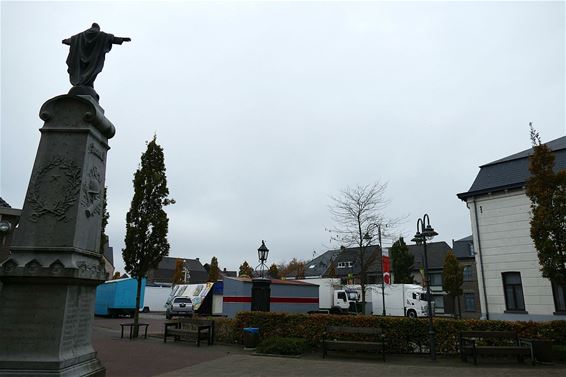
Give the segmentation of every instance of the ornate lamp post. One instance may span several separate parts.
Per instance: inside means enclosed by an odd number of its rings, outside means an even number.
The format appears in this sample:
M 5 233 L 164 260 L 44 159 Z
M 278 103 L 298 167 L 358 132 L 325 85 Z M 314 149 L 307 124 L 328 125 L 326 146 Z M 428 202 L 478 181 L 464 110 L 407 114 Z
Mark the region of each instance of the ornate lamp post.
M 380 260 L 381 273 L 382 283 L 381 281 L 382 295 L 382 309 L 383 307 L 382 314 L 384 316 L 386 316 L 385 300 L 384 285 L 384 279 L 383 258 L 383 250 L 382 246 L 381 229 L 381 224 L 371 224 L 377 227 L 378 233 L 378 238 L 380 250 L 381 256 L 380 254 L 381 262 Z M 367 231 L 363 238 L 366 240 L 371 241 L 372 238 Z
M 265 277 L 265 272 L 268 268 L 265 264 L 268 256 L 269 250 L 266 246 L 264 240 L 258 249 L 258 257 L 260 264 L 255 268 L 259 276 L 252 279 L 252 294 L 251 311 L 270 311 L 270 302 L 271 298 L 270 293 L 270 286 L 271 280 Z
M 190 280 L 190 271 L 188 267 L 185 262 L 183 267 L 184 281 L 185 284 L 189 282 Z
M 428 214 L 425 214 L 422 219 L 417 219 L 417 231 L 412 241 L 418 245 L 422 244 L 424 248 L 424 260 L 425 278 L 427 293 L 429 328 L 429 337 L 431 357 L 434 362 L 436 360 L 435 341 L 435 333 L 433 325 L 431 296 L 430 285 L 430 278 L 428 268 L 427 245 L 427 241 L 431 241 L 438 233 L 431 227 Z
M 260 264 L 255 269 L 259 271 L 259 275 L 261 278 L 265 278 L 265 272 L 267 269 L 267 267 L 265 263 L 267 259 L 269 251 L 269 250 L 266 246 L 264 240 L 262 240 L 262 244 L 261 245 L 258 249 L 258 258 L 260 262 Z

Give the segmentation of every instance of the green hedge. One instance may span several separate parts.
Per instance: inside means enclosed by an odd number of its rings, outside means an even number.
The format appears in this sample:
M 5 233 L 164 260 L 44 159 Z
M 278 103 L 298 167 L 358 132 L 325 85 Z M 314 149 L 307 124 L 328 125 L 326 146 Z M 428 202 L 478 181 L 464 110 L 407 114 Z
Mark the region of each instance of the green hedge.
M 305 339 L 299 338 L 270 337 L 269 337 L 265 339 L 257 346 L 256 351 L 258 353 L 270 354 L 283 355 L 300 355 L 304 353 L 307 347 Z
M 235 319 L 216 319 L 216 337 L 220 342 L 242 342 L 243 327 L 256 327 L 260 329 L 260 337 L 264 339 L 272 337 L 284 337 L 303 338 L 309 345 L 319 346 L 326 325 L 337 325 L 359 327 L 382 327 L 386 332 L 388 344 L 388 352 L 397 353 L 413 353 L 428 352 L 428 318 L 413 319 L 402 317 L 361 316 L 349 316 L 314 314 L 315 315 L 260 312 L 240 312 Z M 556 344 L 566 344 L 566 321 L 535 322 L 511 321 L 461 320 L 433 318 L 436 335 L 438 353 L 451 354 L 458 352 L 458 335 L 461 330 L 516 330 L 521 337 L 553 339 Z
M 214 320 L 214 334 L 215 342 L 232 344 L 240 342 L 242 336 L 236 331 L 238 328 L 234 319 L 225 318 L 221 317 L 210 317 L 209 319 Z

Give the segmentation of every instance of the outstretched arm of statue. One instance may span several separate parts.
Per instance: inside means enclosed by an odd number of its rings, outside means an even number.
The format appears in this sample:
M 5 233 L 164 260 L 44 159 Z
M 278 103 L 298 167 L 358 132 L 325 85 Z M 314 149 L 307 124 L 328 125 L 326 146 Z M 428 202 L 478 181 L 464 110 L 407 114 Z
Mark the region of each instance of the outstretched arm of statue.
M 114 37 L 113 41 L 112 42 L 113 44 L 117 44 L 121 45 L 124 42 L 130 42 L 131 40 L 131 38 L 127 37 Z
M 71 45 L 71 38 L 67 38 L 67 39 L 62 40 L 62 43 L 67 45 Z

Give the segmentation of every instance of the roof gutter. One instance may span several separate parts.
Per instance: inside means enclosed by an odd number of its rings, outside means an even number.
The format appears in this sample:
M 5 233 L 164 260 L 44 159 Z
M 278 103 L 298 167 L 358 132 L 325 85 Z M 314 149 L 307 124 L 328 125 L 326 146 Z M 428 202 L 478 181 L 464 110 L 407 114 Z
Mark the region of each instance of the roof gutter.
M 472 198 L 476 196 L 487 194 L 491 194 L 508 190 L 514 189 L 518 189 L 524 187 L 526 181 L 518 182 L 501 186 L 478 190 L 461 193 L 457 194 L 457 197 L 461 200 L 465 202 L 468 198 Z

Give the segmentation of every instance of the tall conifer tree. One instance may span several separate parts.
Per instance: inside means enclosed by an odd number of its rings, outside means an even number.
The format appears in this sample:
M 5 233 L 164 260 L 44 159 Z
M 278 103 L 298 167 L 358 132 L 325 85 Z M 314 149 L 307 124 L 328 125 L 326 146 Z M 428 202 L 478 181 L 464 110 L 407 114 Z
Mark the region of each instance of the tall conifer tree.
M 531 139 L 533 146 L 533 153 L 529 160 L 529 168 L 531 175 L 527 182 L 526 193 L 530 199 L 532 212 L 530 234 L 537 251 L 543 277 L 548 278 L 553 284 L 566 285 L 566 170 L 554 171 L 555 156 L 546 144 L 542 144 L 539 136 L 530 123 L 531 131 Z
M 461 288 L 463 283 L 463 266 L 460 265 L 455 255 L 452 251 L 449 251 L 446 256 L 444 260 L 443 269 L 443 287 L 446 292 L 451 296 L 452 296 L 453 300 L 457 298 L 458 304 L 454 306 L 456 306 L 458 310 L 454 314 L 461 317 L 460 306 L 460 297 L 463 292 Z
M 164 160 L 163 148 L 156 143 L 156 135 L 148 144 L 146 152 L 142 154 L 140 166 L 134 175 L 134 195 L 131 203 L 131 207 L 126 217 L 126 226 L 125 247 L 123 251 L 123 257 L 125 264 L 125 270 L 133 277 L 137 279 L 136 305 L 139 309 L 142 280 L 147 274 L 150 269 L 157 268 L 159 263 L 169 252 L 169 244 L 167 239 L 168 227 L 168 217 L 162 207 L 174 203 L 174 200 L 168 198 L 169 192 L 167 185 L 166 172 Z M 138 331 L 139 313 L 136 309 L 134 319 L 134 336 L 137 336 Z
M 411 254 L 402 236 L 400 239 L 394 242 L 390 250 L 390 255 L 392 264 L 391 266 L 394 277 L 394 283 L 405 283 L 409 284 L 413 283 L 412 270 L 414 263 L 414 255 Z
M 238 276 L 242 276 L 253 277 L 253 268 L 249 265 L 247 261 L 244 261 L 239 267 L 239 269 Z
M 208 281 L 211 282 L 216 282 L 220 277 L 220 271 L 218 265 L 218 261 L 216 257 L 215 256 L 211 258 L 210 268 L 208 274 Z
M 107 188 L 106 186 L 103 190 L 103 195 L 102 216 L 101 237 L 100 242 L 100 246 L 99 250 L 100 254 L 104 254 L 104 250 L 105 246 L 109 239 L 105 232 L 106 227 L 108 223 L 109 217 L 109 213 L 107 209 Z

